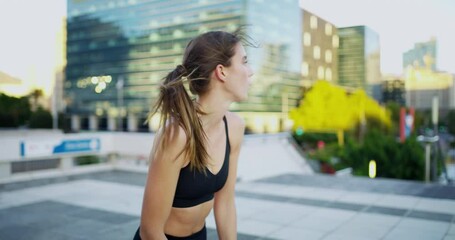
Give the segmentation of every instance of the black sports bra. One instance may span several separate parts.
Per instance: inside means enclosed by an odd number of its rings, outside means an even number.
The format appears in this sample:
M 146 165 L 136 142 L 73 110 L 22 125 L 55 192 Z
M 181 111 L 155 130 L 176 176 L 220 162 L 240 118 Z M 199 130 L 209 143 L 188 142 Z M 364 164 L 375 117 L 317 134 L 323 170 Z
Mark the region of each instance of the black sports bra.
M 212 200 L 215 192 L 219 191 L 225 184 L 228 176 L 230 149 L 230 145 L 228 131 L 228 126 L 226 117 L 222 117 L 225 125 L 226 137 L 226 149 L 223 164 L 220 170 L 216 175 L 206 169 L 207 174 L 200 172 L 196 169 L 192 171 L 190 169 L 189 164 L 181 169 L 172 206 L 178 208 L 185 208 L 195 206 L 207 201 Z

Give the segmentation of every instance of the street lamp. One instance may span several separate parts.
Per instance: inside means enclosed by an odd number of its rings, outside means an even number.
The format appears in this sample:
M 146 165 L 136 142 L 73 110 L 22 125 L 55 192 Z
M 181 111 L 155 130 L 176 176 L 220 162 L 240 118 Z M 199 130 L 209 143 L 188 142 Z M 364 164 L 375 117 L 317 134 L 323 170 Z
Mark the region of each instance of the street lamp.
M 119 121 L 118 119 L 119 125 L 119 130 L 122 131 L 123 131 L 123 94 L 124 80 L 122 76 L 120 76 L 117 81 L 116 85 L 117 91 L 117 104 L 119 112 Z
M 430 180 L 430 155 L 431 145 L 439 140 L 439 136 L 425 136 L 421 135 L 417 137 L 417 141 L 425 144 L 425 182 L 427 182 L 427 184 Z

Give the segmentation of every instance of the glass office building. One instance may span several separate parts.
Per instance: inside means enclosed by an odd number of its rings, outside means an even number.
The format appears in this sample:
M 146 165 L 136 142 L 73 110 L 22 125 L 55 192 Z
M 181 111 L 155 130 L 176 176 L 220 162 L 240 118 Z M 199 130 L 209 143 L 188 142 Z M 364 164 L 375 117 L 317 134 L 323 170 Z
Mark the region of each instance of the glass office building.
M 352 27 L 338 28 L 338 31 L 340 44 L 338 52 L 339 56 L 338 60 L 339 78 L 339 85 L 350 88 L 362 88 L 371 96 L 377 98 L 375 88 L 379 86 L 381 77 L 380 70 L 380 58 L 379 37 L 377 33 L 365 26 L 354 26 Z
M 429 67 L 432 71 L 436 71 L 436 50 L 437 46 L 435 37 L 427 42 L 416 43 L 413 49 L 409 50 L 403 54 L 403 68 L 405 69 L 409 67 Z
M 281 124 L 283 111 L 295 106 L 301 96 L 300 81 L 302 56 L 301 32 L 301 11 L 297 0 L 274 1 L 252 0 L 211 1 L 201 0 L 68 0 L 67 39 L 67 63 L 65 88 L 66 112 L 80 122 L 79 128 L 107 129 L 124 128 L 137 131 L 146 117 L 151 105 L 158 95 L 160 81 L 168 72 L 181 63 L 183 51 L 189 40 L 201 33 L 213 30 L 233 31 L 240 26 L 246 26 L 245 31 L 257 44 L 258 48 L 250 47 L 246 48 L 250 64 L 255 72 L 248 102 L 234 103 L 231 110 L 241 112 L 249 125 L 263 125 L 257 131 L 272 131 L 267 125 Z M 113 123 L 111 119 L 121 119 L 121 123 Z

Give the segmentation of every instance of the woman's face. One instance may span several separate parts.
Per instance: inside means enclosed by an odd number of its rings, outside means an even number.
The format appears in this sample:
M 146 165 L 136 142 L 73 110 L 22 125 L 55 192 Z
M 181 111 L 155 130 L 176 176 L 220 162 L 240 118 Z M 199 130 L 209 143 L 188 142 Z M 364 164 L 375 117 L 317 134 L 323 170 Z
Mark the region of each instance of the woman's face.
M 237 102 L 246 100 L 248 97 L 248 93 L 249 87 L 251 83 L 251 78 L 254 73 L 248 63 L 245 49 L 241 43 L 237 43 L 235 47 L 235 55 L 232 57 L 230 66 L 226 68 L 228 74 L 226 83 L 228 90 L 233 96 L 233 101 Z

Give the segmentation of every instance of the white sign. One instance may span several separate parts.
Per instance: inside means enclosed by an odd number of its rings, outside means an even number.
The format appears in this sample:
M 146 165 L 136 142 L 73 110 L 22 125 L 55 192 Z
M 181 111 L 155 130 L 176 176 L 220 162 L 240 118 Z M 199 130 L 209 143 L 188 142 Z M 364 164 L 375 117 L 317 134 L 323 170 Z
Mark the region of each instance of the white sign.
M 23 157 L 33 157 L 50 156 L 58 154 L 72 153 L 87 152 L 96 152 L 100 150 L 100 140 L 97 138 L 91 138 L 87 139 L 76 139 L 57 141 L 24 141 L 20 143 L 21 155 Z

